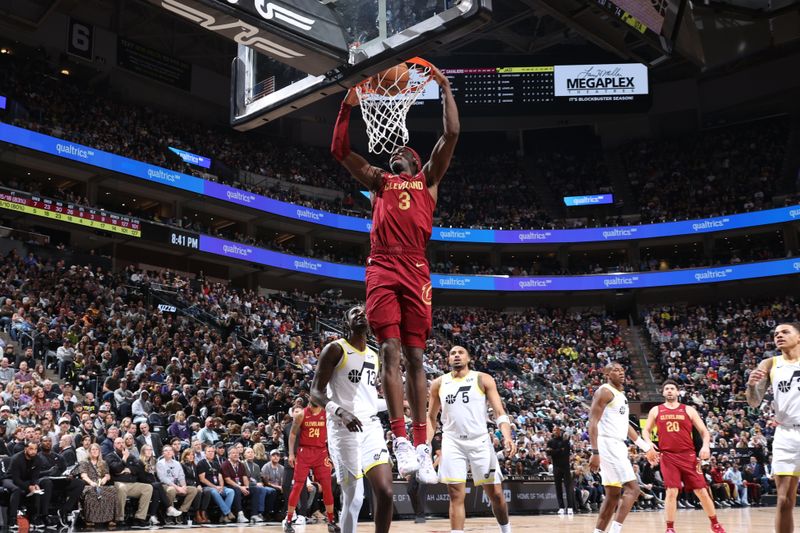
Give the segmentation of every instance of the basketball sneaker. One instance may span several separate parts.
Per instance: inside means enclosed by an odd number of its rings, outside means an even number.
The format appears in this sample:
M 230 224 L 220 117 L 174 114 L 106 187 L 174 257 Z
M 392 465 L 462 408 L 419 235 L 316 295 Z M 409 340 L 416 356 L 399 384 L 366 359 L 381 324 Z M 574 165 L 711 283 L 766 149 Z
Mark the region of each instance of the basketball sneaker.
M 294 526 L 298 526 L 305 525 L 306 521 L 305 517 L 301 515 L 294 514 L 291 521 L 286 521 L 285 517 L 281 524 L 283 528 L 284 533 L 295 533 L 295 529 Z
M 327 529 L 328 533 L 342 533 L 340 528 L 338 524 L 334 523 L 328 523 L 327 525 Z
M 427 444 L 421 444 L 416 447 L 417 458 L 419 463 L 419 468 L 416 475 L 418 481 L 424 484 L 435 484 L 439 483 L 438 475 L 435 470 L 432 463 L 430 448 Z
M 667 528 L 665 531 L 665 533 L 676 533 L 676 530 L 673 528 Z
M 716 523 L 711 526 L 711 531 L 714 533 L 726 533 L 725 529 L 723 527 L 720 523 Z
M 393 447 L 398 466 L 398 472 L 402 478 L 415 473 L 420 469 L 419 460 L 411 444 L 407 438 L 399 437 L 394 440 Z

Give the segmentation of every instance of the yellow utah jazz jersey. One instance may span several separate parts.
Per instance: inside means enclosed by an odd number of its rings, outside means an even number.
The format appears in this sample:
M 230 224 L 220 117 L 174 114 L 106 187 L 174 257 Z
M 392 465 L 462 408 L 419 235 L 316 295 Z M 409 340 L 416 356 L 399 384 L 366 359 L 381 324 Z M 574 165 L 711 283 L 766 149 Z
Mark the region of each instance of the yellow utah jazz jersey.
M 479 381 L 479 373 L 470 370 L 467 375 L 462 378 L 454 378 L 452 373 L 444 375 L 441 382 L 439 393 L 442 409 L 442 418 L 443 430 L 445 434 L 458 439 L 470 439 L 485 436 L 487 432 L 487 422 L 488 418 L 485 392 L 481 388 Z

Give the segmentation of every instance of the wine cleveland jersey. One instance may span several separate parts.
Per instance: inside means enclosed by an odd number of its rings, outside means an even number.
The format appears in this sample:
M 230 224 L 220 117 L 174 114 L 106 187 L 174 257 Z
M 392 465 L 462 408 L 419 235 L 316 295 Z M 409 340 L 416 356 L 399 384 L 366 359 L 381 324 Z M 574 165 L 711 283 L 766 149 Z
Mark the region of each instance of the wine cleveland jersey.
M 662 404 L 658 406 L 658 414 L 656 418 L 656 425 L 658 433 L 658 446 L 660 451 L 675 453 L 694 452 L 695 450 L 692 433 L 693 427 L 693 423 L 687 412 L 685 404 L 679 404 L 677 408 L 671 409 Z
M 325 410 L 321 409 L 315 416 L 311 410 L 311 408 L 307 407 L 304 410 L 304 417 L 300 432 L 299 447 L 319 447 L 323 448 L 327 446 L 327 435 Z
M 406 174 L 394 175 L 387 172 L 383 173 L 380 189 L 373 193 L 373 210 L 371 234 L 371 253 L 406 254 L 416 252 L 423 254 L 431 235 L 435 202 L 428 189 L 425 174 L 421 171 L 412 177 Z

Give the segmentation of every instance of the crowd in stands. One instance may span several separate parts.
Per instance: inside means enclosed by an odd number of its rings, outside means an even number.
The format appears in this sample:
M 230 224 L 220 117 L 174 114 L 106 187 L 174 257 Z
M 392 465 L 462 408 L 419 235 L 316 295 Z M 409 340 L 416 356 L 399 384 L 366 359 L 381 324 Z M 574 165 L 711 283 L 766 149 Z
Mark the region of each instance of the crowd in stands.
M 780 117 L 723 128 L 702 131 L 692 137 L 669 140 L 644 140 L 620 150 L 627 175 L 640 209 L 643 223 L 667 221 L 722 215 L 772 208 L 771 198 L 777 193 L 791 193 L 795 191 L 778 191 L 781 167 L 787 147 L 789 132 L 789 118 Z
M 581 145 L 580 150 L 568 151 L 562 146 L 559 150 L 547 151 L 538 149 L 533 157 L 536 171 L 541 175 L 552 190 L 562 196 L 577 196 L 589 194 L 598 194 L 611 191 L 611 180 L 604 160 L 604 156 L 599 146 Z
M 188 281 L 167 272 L 157 275 L 130 268 L 118 273 L 41 259 L 32 254 L 21 258 L 13 253 L 1 262 L 3 303 L 0 320 L 20 346 L 18 355 L 13 345 L 4 346 L 6 358 L 0 365 L 15 372 L 0 371 L 0 380 L 5 390 L 0 415 L 9 453 L 16 453 L 32 442 L 50 441 L 64 458 L 64 449 L 77 448 L 77 458 L 91 456 L 93 443 L 99 445 L 101 464 L 81 467 L 80 474 L 111 485 L 96 497 L 110 499 L 109 509 L 90 508 L 86 522 L 118 522 L 124 518 L 121 492 L 141 498 L 133 523 L 142 525 L 145 518 L 162 523 L 185 513 L 202 523 L 214 491 L 208 490 L 193 500 L 170 475 L 181 477 L 183 470 L 161 453 L 169 447 L 177 461 L 184 462 L 187 449 L 203 454 L 203 444 L 210 444 L 219 456 L 217 481 L 222 485 L 228 462 L 236 463 L 235 454 L 248 469 L 256 453 L 260 473 L 274 449 L 285 455 L 282 431 L 286 414 L 296 398 L 303 398 L 308 384 L 303 378 L 316 361 L 303 345 L 315 307 L 303 311 L 251 293 L 235 293 L 217 285 L 199 284 L 191 291 Z M 216 506 L 227 511 L 219 520 L 246 522 L 242 510 L 257 520 L 275 512 L 275 491 L 260 477 L 252 480 L 265 488 L 243 508 L 241 492 L 232 486 L 233 499 Z M 216 319 L 210 326 L 190 317 L 159 313 L 142 292 L 147 286 L 170 292 Z M 45 360 L 57 368 L 62 380 L 46 379 Z M 216 438 L 195 444 L 201 425 Z M 202 487 L 203 483 L 203 469 L 198 459 L 193 482 Z M 64 519 L 77 498 L 63 503 L 59 517 Z M 63 473 L 69 465 L 59 463 L 51 472 Z M 50 500 L 50 490 L 45 488 L 41 500 Z M 173 506 L 176 492 L 184 507 Z M 249 311 L 245 319 L 237 313 L 245 308 Z M 159 466 L 167 461 L 169 476 Z M 254 332 L 252 344 L 243 334 Z M 244 445 L 237 452 L 235 440 Z M 161 431 L 151 434 L 150 425 Z M 70 437 L 69 447 L 63 437 Z
M 278 188 L 244 186 L 239 180 L 238 170 L 242 170 L 299 184 L 308 184 L 340 190 L 353 190 L 353 184 L 325 149 L 290 145 L 277 139 L 241 134 L 229 128 L 204 124 L 157 109 L 120 100 L 111 96 L 102 86 L 90 85 L 77 78 L 54 75 L 43 52 L 26 50 L 25 54 L 3 55 L 0 59 L 4 68 L 0 83 L 4 94 L 19 104 L 14 122 L 22 126 L 120 155 L 190 174 L 199 174 L 199 168 L 187 164 L 168 150 L 169 146 L 205 155 L 216 161 L 213 170 L 233 185 L 237 184 L 267 196 L 279 192 Z M 296 190 L 284 194 L 291 198 L 297 199 Z
M 263 195 L 311 207 L 368 217 L 369 203 L 360 195 L 356 184 L 323 148 L 301 147 L 257 134 L 244 135 L 223 126 L 201 124 L 156 108 L 120 101 L 99 85 L 90 86 L 75 77 L 56 77 L 42 52 L 27 51 L 1 57 L 0 89 L 12 100 L 14 113 L 6 119 L 22 126 L 161 166 L 223 182 Z M 641 209 L 641 222 L 654 222 L 756 210 L 771 207 L 772 197 L 776 188 L 789 134 L 789 120 L 773 118 L 756 123 L 701 132 L 691 139 L 639 141 L 615 150 L 623 156 L 623 166 Z M 552 217 L 562 210 L 547 210 L 533 184 L 532 174 L 539 171 L 554 191 L 565 194 L 593 194 L 611 184 L 601 149 L 592 147 L 584 152 L 535 152 L 528 162 L 512 153 L 478 154 L 471 150 L 458 151 L 440 193 L 437 214 L 439 225 L 457 227 L 525 228 L 562 227 L 567 223 Z M 206 155 L 216 161 L 209 174 L 185 163 L 166 148 L 171 146 Z M 300 193 L 292 184 L 307 184 L 346 192 L 343 198 L 331 201 Z M 255 184 L 240 176 L 240 170 L 280 180 L 281 185 Z M 609 212 L 604 224 L 622 223 Z M 588 224 L 571 220 L 570 225 Z
M 59 512 L 38 518 L 66 521 L 80 501 L 84 522 L 117 524 L 125 519 L 125 496 L 136 500 L 132 524 L 167 523 L 184 519 L 246 522 L 279 517 L 286 484 L 286 437 L 292 408 L 304 404 L 321 347 L 337 335 L 327 326 L 339 322 L 344 304 L 336 294 L 268 296 L 166 271 L 149 273 L 132 266 L 117 271 L 66 263 L 62 259 L 12 251 L 0 261 L 0 328 L 8 332 L 0 362 L 0 456 L 5 450 L 11 465 L 27 452 L 54 474 L 75 467 L 71 477 L 41 485 L 42 493 L 26 503 L 30 512 L 49 506 Z M 592 394 L 603 381 L 601 369 L 612 360 L 630 366 L 630 356 L 617 321 L 597 310 L 524 309 L 506 312 L 471 308 L 435 308 L 435 330 L 426 350 L 425 371 L 432 378 L 446 371 L 446 351 L 454 342 L 469 348 L 478 369 L 490 372 L 497 380 L 520 450 L 514 457 L 504 457 L 499 439 L 495 442 L 504 473 L 512 477 L 546 475 L 552 471 L 546 445 L 555 427 L 560 427 L 573 445 L 578 505 L 589 510 L 602 502 L 602 487 L 588 469 L 587 415 Z M 751 470 L 764 467 L 772 429 L 765 421 L 770 411 L 749 410 L 743 402 L 743 386 L 749 368 L 773 350 L 764 335 L 780 317 L 800 316 L 800 308 L 792 298 L 761 305 L 721 304 L 717 307 L 684 309 L 660 307 L 648 313 L 645 321 L 662 353 L 664 375 L 678 379 L 709 424 L 716 459 L 709 465 L 709 477 L 740 464 L 746 483 Z M 772 487 L 765 473 L 743 499 L 736 475 L 723 472 L 715 490 L 724 501 L 738 505 Z M 634 453 L 643 484 L 650 486 L 639 506 L 659 506 L 659 474 Z M 226 473 L 241 468 L 248 473 L 250 497 Z M 639 398 L 639 387 L 628 374 L 625 386 L 630 400 Z M 168 300 L 182 312 L 160 312 L 155 305 Z M 320 502 L 311 496 L 303 509 L 312 516 Z M 309 495 L 318 490 L 311 480 Z M 752 456 L 758 464 L 748 468 Z

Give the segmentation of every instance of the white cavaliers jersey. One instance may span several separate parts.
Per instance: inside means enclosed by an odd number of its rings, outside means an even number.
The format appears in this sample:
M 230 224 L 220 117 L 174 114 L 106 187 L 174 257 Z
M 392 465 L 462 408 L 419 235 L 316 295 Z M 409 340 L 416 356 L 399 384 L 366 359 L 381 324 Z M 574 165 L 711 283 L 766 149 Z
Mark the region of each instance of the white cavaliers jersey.
M 782 356 L 773 357 L 772 368 L 770 372 L 770 378 L 774 400 L 773 402 L 776 422 L 786 426 L 800 425 L 800 361 L 792 362 L 788 361 Z
M 625 393 L 608 384 L 604 384 L 600 386 L 610 391 L 614 396 L 612 400 L 606 405 L 602 415 L 598 423 L 598 435 L 604 437 L 611 438 L 624 441 L 627 437 L 629 424 L 629 406 Z
M 335 368 L 327 387 L 327 393 L 330 398 L 344 409 L 354 414 L 362 423 L 366 423 L 370 418 L 376 416 L 378 411 L 378 397 L 376 385 L 379 369 L 379 359 L 375 351 L 368 347 L 363 352 L 350 345 L 345 338 L 333 341 L 341 346 L 343 354 L 340 362 Z
M 456 378 L 450 373 L 442 376 L 439 393 L 442 409 L 442 418 L 443 430 L 445 434 L 458 439 L 470 439 L 484 436 L 488 433 L 487 426 L 488 415 L 485 392 L 481 388 L 479 380 L 479 373 L 470 370 L 467 375 L 461 378 Z

